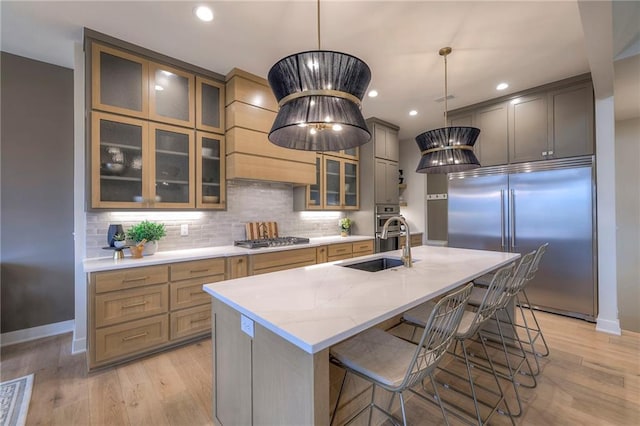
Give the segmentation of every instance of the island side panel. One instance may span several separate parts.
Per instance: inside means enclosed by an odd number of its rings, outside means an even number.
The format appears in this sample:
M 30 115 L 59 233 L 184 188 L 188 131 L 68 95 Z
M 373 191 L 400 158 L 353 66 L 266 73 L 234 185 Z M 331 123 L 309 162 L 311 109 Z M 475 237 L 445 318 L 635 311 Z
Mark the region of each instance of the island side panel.
M 240 324 L 240 313 L 212 297 L 212 322 L 213 368 L 213 414 L 215 425 L 252 425 L 252 415 L 251 350 L 252 342 L 250 336 L 241 331 Z
M 256 323 L 253 345 L 253 381 L 254 425 L 288 424 L 293 425 L 328 425 L 330 420 L 329 395 L 329 349 L 313 354 L 309 354 Z

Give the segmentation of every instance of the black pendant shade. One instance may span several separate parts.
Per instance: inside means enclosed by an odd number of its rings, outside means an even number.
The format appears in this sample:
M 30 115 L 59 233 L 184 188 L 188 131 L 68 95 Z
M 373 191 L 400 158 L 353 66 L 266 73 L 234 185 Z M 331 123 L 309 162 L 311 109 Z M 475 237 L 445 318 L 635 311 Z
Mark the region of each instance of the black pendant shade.
M 351 55 L 333 51 L 315 50 L 295 54 L 285 57 L 273 65 L 268 75 L 269 83 L 280 107 L 268 137 L 271 142 L 284 148 L 314 151 L 334 151 L 348 149 L 367 143 L 371 136 L 360 109 L 360 103 L 365 94 L 371 78 L 371 72 L 366 63 Z
M 472 127 L 445 127 L 427 131 L 419 135 L 415 138 L 422 155 L 416 170 L 419 173 L 438 174 L 463 171 L 480 167 L 480 164 L 472 149 L 480 133 L 480 129 Z

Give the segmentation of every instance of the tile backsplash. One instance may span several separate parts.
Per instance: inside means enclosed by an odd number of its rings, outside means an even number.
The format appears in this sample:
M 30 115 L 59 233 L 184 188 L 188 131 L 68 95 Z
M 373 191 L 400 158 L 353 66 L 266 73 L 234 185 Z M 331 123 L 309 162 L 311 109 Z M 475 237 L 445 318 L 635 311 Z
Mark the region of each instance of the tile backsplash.
M 139 211 L 131 212 L 111 211 L 86 213 L 87 227 L 86 258 L 110 256 L 110 253 L 101 248 L 107 245 L 106 237 L 109 224 L 122 224 L 125 231 L 134 224 L 146 219 L 165 224 L 167 235 L 159 241 L 159 251 L 229 245 L 235 240 L 245 239 L 245 223 L 255 221 L 274 221 L 278 223 L 280 236 L 291 236 L 314 237 L 335 235 L 339 234 L 338 219 L 346 215 L 342 212 L 293 212 L 293 193 L 292 186 L 288 184 L 241 181 L 227 181 L 227 211 Z M 183 224 L 188 224 L 188 236 L 181 236 L 180 231 Z

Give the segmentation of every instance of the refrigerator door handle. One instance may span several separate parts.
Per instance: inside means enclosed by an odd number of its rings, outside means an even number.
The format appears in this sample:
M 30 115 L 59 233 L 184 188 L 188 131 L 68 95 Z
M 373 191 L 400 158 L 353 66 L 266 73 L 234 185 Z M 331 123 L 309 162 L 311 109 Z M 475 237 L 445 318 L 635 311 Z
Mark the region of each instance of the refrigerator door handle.
M 501 204 L 500 213 L 501 211 L 501 223 L 500 227 L 501 233 L 501 246 L 504 250 L 505 244 L 505 205 L 504 201 L 505 195 L 505 190 L 500 190 Z
M 515 223 L 515 190 L 511 188 L 510 193 L 509 201 L 510 223 L 511 249 L 514 250 L 516 246 Z

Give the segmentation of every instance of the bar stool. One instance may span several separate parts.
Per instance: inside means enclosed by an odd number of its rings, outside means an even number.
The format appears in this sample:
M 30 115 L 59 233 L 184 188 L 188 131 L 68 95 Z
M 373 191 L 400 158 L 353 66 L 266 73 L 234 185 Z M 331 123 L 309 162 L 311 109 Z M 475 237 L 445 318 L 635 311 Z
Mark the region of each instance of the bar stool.
M 509 281 L 505 289 L 505 296 L 497 308 L 492 318 L 496 326 L 495 330 L 485 328 L 478 331 L 478 338 L 491 346 L 493 342 L 498 345 L 504 357 L 504 361 L 495 359 L 492 355 L 492 361 L 498 375 L 512 383 L 518 407 L 517 412 L 510 413 L 515 418 L 522 414 L 522 403 L 519 393 L 519 386 L 531 388 L 536 387 L 537 381 L 521 340 L 517 337 L 517 331 L 510 311 L 516 296 L 521 292 L 527 282 L 528 275 L 536 255 L 536 250 L 522 256 L 513 276 Z M 474 287 L 468 304 L 472 306 L 480 306 L 488 289 L 483 287 Z M 477 366 L 489 372 L 488 360 L 469 351 Z M 521 383 L 518 379 L 519 371 L 531 378 L 531 383 Z M 523 365 L 527 366 L 528 374 L 522 370 Z M 503 325 L 507 326 L 507 330 L 503 330 Z M 513 361 L 514 356 L 517 360 Z
M 373 383 L 371 402 L 351 417 L 345 424 L 350 423 L 369 408 L 369 425 L 375 408 L 382 412 L 395 424 L 400 424 L 395 416 L 375 403 L 375 390 L 378 386 L 399 396 L 403 425 L 407 425 L 403 392 L 408 391 L 420 395 L 411 388 L 419 384 L 428 376 L 434 388 L 436 397 L 446 424 L 449 425 L 445 409 L 441 404 L 437 388 L 432 374 L 449 347 L 461 320 L 473 286 L 470 282 L 462 288 L 445 296 L 436 303 L 430 313 L 422 318 L 426 325 L 418 344 L 409 342 L 377 328 L 370 329 L 332 347 L 330 351 L 332 362 L 346 370 L 330 424 L 334 422 L 347 375 L 351 373 Z
M 485 424 L 498 409 L 500 405 L 504 403 L 506 413 L 514 424 L 509 407 L 505 400 L 505 395 L 484 341 L 480 339 L 485 357 L 488 361 L 489 367 L 496 385 L 496 389 L 491 389 L 476 383 L 471 370 L 474 366 L 467 349 L 467 342 L 475 336 L 483 325 L 491 318 L 506 296 L 505 290 L 514 272 L 515 262 L 510 265 L 502 268 L 495 273 L 479 306 L 474 310 L 470 306 L 465 311 L 459 327 L 454 336 L 455 343 L 462 348 L 462 356 L 466 369 L 466 376 L 456 373 L 452 369 L 438 367 L 438 370 L 468 383 L 469 387 L 469 393 L 464 390 L 457 388 L 453 381 L 449 382 L 438 380 L 445 388 L 450 389 L 471 398 L 473 402 L 475 413 L 471 413 L 460 407 L 456 408 L 468 416 L 474 417 L 479 425 Z M 432 308 L 427 302 L 403 314 L 403 319 L 406 323 L 422 328 L 425 324 L 423 319 Z M 477 389 L 481 389 L 497 397 L 496 401 L 492 403 L 479 400 Z M 490 409 L 487 415 L 483 416 L 480 407 L 480 403 Z M 462 416 L 454 411 L 450 412 L 464 420 Z M 459 355 L 454 352 L 452 354 L 459 359 Z M 452 403 L 447 403 L 451 406 L 456 407 Z

